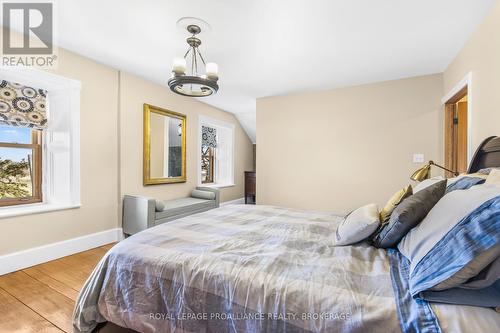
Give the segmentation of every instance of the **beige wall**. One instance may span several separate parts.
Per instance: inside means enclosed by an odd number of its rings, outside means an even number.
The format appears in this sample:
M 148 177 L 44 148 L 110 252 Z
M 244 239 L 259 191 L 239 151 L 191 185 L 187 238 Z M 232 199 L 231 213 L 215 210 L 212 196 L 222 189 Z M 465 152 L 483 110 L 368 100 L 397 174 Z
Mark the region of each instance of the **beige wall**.
M 59 49 L 59 62 L 58 69 L 52 72 L 63 76 L 81 81 L 81 124 L 81 208 L 48 213 L 0 219 L 0 255 L 47 244 L 118 227 L 118 180 L 117 175 L 118 165 L 117 122 L 118 106 L 118 72 L 70 52 Z
M 121 194 L 132 194 L 148 196 L 158 198 L 169 199 L 188 195 L 197 185 L 198 177 L 197 172 L 198 146 L 198 116 L 203 115 L 235 124 L 235 186 L 221 189 L 221 201 L 227 201 L 242 198 L 244 189 L 244 170 L 252 170 L 252 144 L 248 137 L 233 115 L 222 111 L 196 100 L 176 95 L 170 92 L 168 88 L 148 81 L 133 75 L 121 72 L 120 87 L 120 100 L 121 110 L 120 114 L 121 176 Z M 143 132 L 142 127 L 143 103 L 149 104 L 187 115 L 187 150 L 186 154 L 187 164 L 187 183 L 142 186 L 142 162 Z
M 186 195 L 196 186 L 197 136 L 196 134 L 198 115 L 202 114 L 235 124 L 235 178 L 236 186 L 222 189 L 221 200 L 225 201 L 243 197 L 243 171 L 252 169 L 252 144 L 233 115 L 209 106 L 193 99 L 173 95 L 167 88 L 99 64 L 93 61 L 60 48 L 58 58 L 58 69 L 51 72 L 81 81 L 81 208 L 55 212 L 0 219 L 0 255 L 48 244 L 119 227 L 121 226 L 121 194 L 129 193 L 154 196 L 166 199 Z M 188 182 L 183 184 L 171 184 L 146 187 L 142 186 L 142 159 L 143 103 L 148 103 L 187 114 L 187 174 Z M 121 98 L 119 99 L 119 83 L 121 87 Z
M 412 153 L 424 153 L 426 160 L 442 161 L 442 132 L 443 122 L 440 101 L 442 94 L 442 76 L 439 74 L 322 92 L 317 92 L 265 98 L 257 100 L 257 203 L 316 210 L 347 211 L 371 202 L 382 204 L 398 189 L 409 183 L 409 175 L 420 165 L 412 163 Z
M 500 135 L 500 39 L 498 35 L 500 31 L 500 1 L 497 1 L 491 11 L 486 18 L 471 36 L 463 48 L 454 60 L 444 72 L 444 93 L 448 92 L 470 72 L 472 72 L 472 141 L 474 149 L 488 136 L 496 135 Z
M 443 83 L 440 75 L 428 76 L 323 92 L 264 98 L 257 101 L 258 148 L 257 153 L 257 199 L 259 203 L 323 210 L 349 210 L 369 202 L 383 203 L 396 190 L 408 182 L 408 175 L 418 166 L 411 162 L 412 152 L 425 153 L 427 159 L 442 160 L 442 112 L 439 99 L 469 72 L 473 72 L 473 142 L 475 147 L 488 135 L 500 135 L 500 40 L 496 37 L 500 29 L 500 5 L 498 1 L 491 12 L 443 74 Z M 125 73 L 119 78 L 118 71 L 67 51 L 59 49 L 59 68 L 53 72 L 82 82 L 81 107 L 81 208 L 42 214 L 0 219 L 0 255 L 114 228 L 119 226 L 120 199 L 122 194 L 130 193 L 169 198 L 187 194 L 196 184 L 196 132 L 198 114 L 236 123 L 235 176 L 236 186 L 222 190 L 222 201 L 240 198 L 243 193 L 243 171 L 252 169 L 252 147 L 248 138 L 232 115 L 194 100 L 173 95 L 164 87 Z M 142 106 L 144 102 L 187 114 L 188 118 L 188 183 L 142 187 Z M 121 84 L 120 117 L 118 110 L 118 91 Z

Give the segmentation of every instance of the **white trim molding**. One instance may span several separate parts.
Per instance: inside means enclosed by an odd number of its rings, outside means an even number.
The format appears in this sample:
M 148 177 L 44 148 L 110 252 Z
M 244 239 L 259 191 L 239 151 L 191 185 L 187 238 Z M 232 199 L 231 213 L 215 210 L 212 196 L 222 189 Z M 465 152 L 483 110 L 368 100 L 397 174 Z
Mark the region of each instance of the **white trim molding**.
M 16 252 L 0 256 L 0 275 L 6 274 L 63 257 L 118 241 L 123 239 L 122 228 L 115 228 L 79 237 L 58 242 Z
M 245 203 L 245 199 L 243 198 L 239 198 L 234 200 L 223 202 L 219 205 L 221 206 L 234 205 L 240 204 L 244 204 Z
M 45 204 L 43 203 L 35 203 L 33 204 L 19 205 L 7 207 L 0 209 L 0 218 L 7 218 L 11 217 L 29 215 L 45 213 L 56 211 L 72 209 L 80 208 L 81 206 L 80 204 L 72 205 Z
M 469 165 L 474 154 L 473 145 L 473 95 L 473 76 L 472 72 L 470 72 L 461 80 L 441 99 L 441 103 L 444 105 L 465 87 L 467 87 L 467 161 Z
M 210 184 L 205 183 L 203 184 L 198 185 L 202 187 L 217 188 L 226 188 L 233 187 L 236 185 L 233 183 L 208 183 Z
M 198 186 L 221 188 L 235 186 L 234 180 L 235 140 L 235 125 L 232 123 L 223 121 L 203 115 L 200 115 L 198 120 L 197 151 L 197 180 Z M 202 126 L 216 127 L 218 134 L 218 154 L 219 158 L 216 162 L 216 183 L 203 184 L 201 180 L 201 152 L 202 130 Z M 222 142 L 219 142 L 221 136 L 223 137 Z

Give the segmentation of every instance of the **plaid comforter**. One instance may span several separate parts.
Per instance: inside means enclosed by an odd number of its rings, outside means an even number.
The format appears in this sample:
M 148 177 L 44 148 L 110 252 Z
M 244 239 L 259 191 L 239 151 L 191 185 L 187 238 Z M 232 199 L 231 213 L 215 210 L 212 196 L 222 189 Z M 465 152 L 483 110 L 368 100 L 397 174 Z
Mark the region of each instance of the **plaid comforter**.
M 334 247 L 335 230 L 342 217 L 331 214 L 301 211 L 267 206 L 250 206 L 231 205 L 163 224 L 130 237 L 116 245 L 100 262 L 81 291 L 74 314 L 74 332 L 89 332 L 100 322 L 107 321 L 142 332 L 372 332 L 400 332 L 390 274 L 389 261 L 386 252 L 364 244 L 344 247 Z

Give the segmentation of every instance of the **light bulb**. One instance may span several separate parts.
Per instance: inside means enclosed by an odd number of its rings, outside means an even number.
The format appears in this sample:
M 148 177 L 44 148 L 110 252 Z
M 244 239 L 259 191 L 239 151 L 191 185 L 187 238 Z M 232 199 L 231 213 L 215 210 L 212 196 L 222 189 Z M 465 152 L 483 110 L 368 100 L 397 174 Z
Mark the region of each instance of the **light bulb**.
M 175 75 L 184 75 L 186 71 L 186 59 L 182 58 L 176 58 L 173 60 L 172 71 Z
M 218 78 L 218 65 L 215 63 L 207 63 L 206 66 L 206 72 L 207 78 L 213 80 L 217 80 Z

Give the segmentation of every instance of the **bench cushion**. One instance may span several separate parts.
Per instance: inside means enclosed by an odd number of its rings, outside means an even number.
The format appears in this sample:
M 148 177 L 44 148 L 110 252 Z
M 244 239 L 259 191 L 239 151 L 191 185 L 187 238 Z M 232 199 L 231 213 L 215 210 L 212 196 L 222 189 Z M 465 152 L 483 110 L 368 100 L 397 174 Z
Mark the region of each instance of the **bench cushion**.
M 204 190 L 198 190 L 196 189 L 191 192 L 191 197 L 200 199 L 211 200 L 215 200 L 216 196 L 217 195 L 213 192 L 208 191 Z
M 193 211 L 196 211 L 202 209 L 209 209 L 215 207 L 215 200 L 207 200 L 189 197 L 183 198 L 171 200 L 163 201 L 164 205 L 163 211 L 156 212 L 156 219 L 160 219 L 174 216 L 179 215 Z

